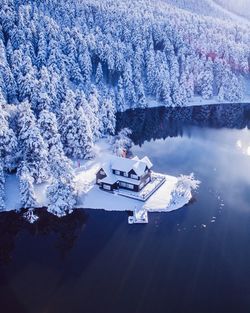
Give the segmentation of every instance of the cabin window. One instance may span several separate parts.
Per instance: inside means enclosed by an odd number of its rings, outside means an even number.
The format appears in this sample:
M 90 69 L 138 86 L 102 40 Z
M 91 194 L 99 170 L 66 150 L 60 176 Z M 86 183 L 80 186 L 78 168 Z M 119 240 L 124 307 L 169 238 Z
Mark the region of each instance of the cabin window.
M 106 184 L 103 184 L 103 189 L 107 190 L 111 190 L 111 186 Z
M 100 174 L 102 175 L 106 175 L 104 171 L 105 170 L 100 170 Z
M 138 179 L 138 176 L 133 174 L 131 174 L 131 178 L 136 179 Z
M 124 177 L 128 177 L 128 173 L 124 172 L 123 175 Z
M 120 182 L 120 186 L 126 188 L 133 190 L 134 189 L 134 185 L 133 184 L 129 184 L 124 182 Z
M 119 170 L 115 170 L 115 174 L 118 175 L 120 175 L 120 171 Z

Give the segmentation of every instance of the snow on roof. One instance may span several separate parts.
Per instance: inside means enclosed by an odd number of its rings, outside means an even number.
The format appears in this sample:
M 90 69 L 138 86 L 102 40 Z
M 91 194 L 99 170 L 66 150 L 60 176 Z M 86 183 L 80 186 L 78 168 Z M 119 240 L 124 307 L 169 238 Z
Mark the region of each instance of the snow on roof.
M 152 164 L 148 157 L 144 157 L 141 161 L 137 156 L 132 159 L 125 158 L 119 157 L 115 157 L 111 163 L 112 164 L 111 166 L 113 170 L 117 170 L 122 171 L 127 173 L 131 170 L 133 169 L 138 176 L 142 176 L 145 171 L 146 166 L 150 169 L 152 166 Z
M 102 183 L 106 183 L 112 185 L 118 181 L 119 180 L 116 175 L 109 174 L 109 175 L 102 179 L 101 181 Z
M 146 164 L 146 163 L 139 161 L 137 161 L 133 166 L 133 170 L 135 171 L 138 176 L 142 176 L 144 173 L 147 165 Z
M 153 165 L 149 158 L 146 156 L 142 159 L 140 160 L 145 163 L 146 163 L 148 168 L 151 169 Z
M 134 160 L 138 161 L 141 160 L 137 157 L 139 156 L 136 156 L 131 159 Z
M 121 182 L 123 182 L 135 185 L 139 185 L 141 182 L 140 180 L 130 179 L 132 178 L 125 177 L 118 175 L 117 175 L 110 173 L 108 176 L 102 179 L 101 180 L 102 184 L 103 183 L 111 184 L 112 185 L 118 181 Z

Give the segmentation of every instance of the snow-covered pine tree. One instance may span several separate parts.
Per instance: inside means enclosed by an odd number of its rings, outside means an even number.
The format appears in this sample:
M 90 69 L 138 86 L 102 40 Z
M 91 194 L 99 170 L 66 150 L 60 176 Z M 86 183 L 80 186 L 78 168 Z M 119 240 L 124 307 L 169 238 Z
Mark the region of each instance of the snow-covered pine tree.
M 25 61 L 23 63 L 23 70 L 21 74 L 19 75 L 17 83 L 18 83 L 19 99 L 21 101 L 27 100 L 31 100 L 32 96 L 36 83 L 36 72 L 35 68 L 32 63 L 30 57 L 27 57 Z
M 15 166 L 16 156 L 17 140 L 15 134 L 9 125 L 8 118 L 7 114 L 1 104 L 0 105 L 0 161 L 1 159 L 3 165 L 5 169 L 12 170 Z
M 118 81 L 117 90 L 117 110 L 121 112 L 125 110 L 126 104 L 125 96 L 124 91 L 124 85 L 122 76 L 121 75 Z
M 55 215 L 60 217 L 64 216 L 68 213 L 71 213 L 76 203 L 75 186 L 73 179 L 73 172 L 70 160 L 65 157 L 65 155 L 58 153 L 58 150 L 54 147 L 52 147 L 50 152 L 52 156 L 51 159 L 50 169 L 53 177 L 52 184 L 48 186 L 46 191 L 48 202 L 48 211 Z
M 92 132 L 93 132 L 94 140 L 98 139 L 100 136 L 100 121 L 101 123 L 99 116 L 98 117 L 100 107 L 99 100 L 99 95 L 97 89 L 93 86 L 92 86 L 90 95 L 89 96 L 89 106 L 91 110 L 92 114 L 88 116 L 92 119 L 90 119 L 90 124 Z
M 231 73 L 229 73 L 226 80 L 225 80 L 224 84 L 225 92 L 225 96 L 224 94 L 225 99 L 231 101 L 229 102 L 234 102 L 239 101 L 242 99 L 243 95 L 243 89 L 242 85 L 243 85 L 241 81 L 241 77 L 237 77 L 235 74 Z
M 115 108 L 112 100 L 110 99 L 112 98 L 107 98 L 103 100 L 102 105 L 100 112 L 101 119 L 102 123 L 101 133 L 105 135 L 114 135 L 115 131 L 116 117 L 115 112 Z
M 50 151 L 52 147 L 56 147 L 56 149 L 60 152 L 64 151 L 63 150 L 63 149 L 60 136 L 58 131 L 57 120 L 55 114 L 47 110 L 42 110 L 39 116 L 38 124 L 41 131 L 42 136 L 47 146 L 48 150 L 48 154 L 50 155 Z
M 200 73 L 200 82 L 201 94 L 203 98 L 204 99 L 208 100 L 209 99 L 213 96 L 213 83 L 214 79 L 213 72 L 213 65 L 211 60 L 208 60 L 205 65 L 204 69 L 205 70 Z
M 83 43 L 79 50 L 79 60 L 78 58 L 79 65 L 83 79 L 83 81 L 86 87 L 89 87 L 91 81 L 92 69 L 92 64 L 90 54 L 87 46 L 85 42 L 83 42 Z
M 47 148 L 45 144 L 41 135 L 39 127 L 37 126 L 37 122 L 32 112 L 31 108 L 30 103 L 27 101 L 19 105 L 18 112 L 18 139 L 20 158 L 21 160 L 26 162 L 26 166 L 28 167 L 30 176 L 34 178 L 35 183 L 40 183 L 46 180 L 48 176 L 48 155 Z
M 36 63 L 39 69 L 40 68 L 46 65 L 47 53 L 47 46 L 45 34 L 42 30 L 39 34 L 38 41 L 38 50 L 37 54 Z
M 92 157 L 93 139 L 93 134 L 90 127 L 90 124 L 86 115 L 83 108 L 81 107 L 76 111 L 75 124 L 75 140 L 72 155 L 75 158 L 79 158 L 81 159 L 88 158 Z
M 154 93 L 156 82 L 156 69 L 155 58 L 155 54 L 153 48 L 151 47 L 146 53 L 146 75 L 147 87 L 147 91 L 149 94 L 154 95 Z
M 66 184 L 68 181 L 69 183 L 74 180 L 73 179 L 73 175 L 72 162 L 66 157 L 64 153 L 58 150 L 56 146 L 52 146 L 50 150 L 50 156 L 51 154 L 50 160 L 50 164 L 49 164 L 51 175 L 54 179 L 59 180 Z
M 76 199 L 74 193 L 74 189 L 71 185 L 67 183 L 63 183 L 62 181 L 58 180 L 53 180 L 52 184 L 51 185 L 47 187 L 47 191 L 48 207 L 47 211 L 59 217 L 62 217 L 72 212 L 72 210 L 76 204 Z
M 99 62 L 97 66 L 96 72 L 95 79 L 96 84 L 101 87 L 101 86 L 103 83 L 103 71 L 101 62 Z
M 133 108 L 136 104 L 136 95 L 133 80 L 133 74 L 132 67 L 130 62 L 127 62 L 125 66 L 125 69 L 123 75 L 123 80 L 125 92 L 126 100 L 130 108 Z
M 66 154 L 67 155 L 72 156 L 72 143 L 74 140 L 74 124 L 76 101 L 74 92 L 70 90 L 67 90 L 65 98 L 65 100 L 61 105 L 60 115 L 59 120 L 59 129 L 64 150 Z
M 137 92 L 137 107 L 141 108 L 145 108 L 147 107 L 147 103 L 144 89 L 144 86 L 142 82 L 141 81 L 138 85 Z
M 37 203 L 34 190 L 34 180 L 32 176 L 30 175 L 30 171 L 28 166 L 25 161 L 23 162 L 22 162 L 20 167 L 19 170 L 19 182 L 20 184 L 19 189 L 20 187 L 21 204 L 23 208 L 29 208 L 27 209 L 34 208 L 37 204 Z

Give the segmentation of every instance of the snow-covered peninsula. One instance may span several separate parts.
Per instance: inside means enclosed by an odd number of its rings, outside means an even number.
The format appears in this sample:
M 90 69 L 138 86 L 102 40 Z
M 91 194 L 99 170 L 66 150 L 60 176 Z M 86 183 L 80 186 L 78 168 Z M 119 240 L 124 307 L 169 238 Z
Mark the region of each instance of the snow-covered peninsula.
M 179 178 L 163 174 L 165 181 L 145 202 L 123 196 L 116 192 L 109 192 L 101 190 L 96 183 L 96 173 L 104 162 L 113 158 L 114 156 L 111 150 L 111 146 L 107 139 L 102 139 L 94 147 L 95 158 L 88 160 L 77 160 L 73 162 L 74 182 L 75 186 L 76 200 L 75 208 L 96 209 L 101 209 L 109 211 L 132 211 L 140 209 L 144 209 L 149 212 L 167 212 L 178 209 L 182 207 L 189 202 L 192 197 L 191 190 L 198 186 L 197 182 L 192 176 L 183 176 Z M 6 177 L 6 211 L 14 210 L 18 210 L 22 208 L 19 186 L 18 176 L 13 174 Z M 36 200 L 35 208 L 48 207 L 48 201 L 46 195 L 46 191 L 48 187 L 49 183 L 43 183 L 34 185 L 34 196 Z M 58 205 L 58 211 L 52 212 L 59 216 L 63 216 L 66 212 L 61 211 Z

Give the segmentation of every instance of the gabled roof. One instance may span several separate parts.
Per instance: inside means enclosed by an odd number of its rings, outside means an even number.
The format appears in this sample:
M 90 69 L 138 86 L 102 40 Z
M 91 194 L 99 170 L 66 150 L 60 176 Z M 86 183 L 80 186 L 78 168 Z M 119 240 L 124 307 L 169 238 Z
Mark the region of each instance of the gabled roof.
M 148 169 L 151 169 L 153 165 L 149 158 L 146 156 L 142 159 L 141 160 L 141 161 L 147 164 Z
M 135 173 L 139 176 L 143 175 L 145 171 L 146 167 L 147 167 L 150 169 L 152 166 L 152 164 L 148 157 L 144 157 L 141 161 L 137 156 L 132 159 L 124 158 L 120 157 L 116 157 L 112 159 L 111 166 L 112 170 L 117 170 L 128 173 L 130 171 L 133 169 Z

